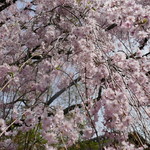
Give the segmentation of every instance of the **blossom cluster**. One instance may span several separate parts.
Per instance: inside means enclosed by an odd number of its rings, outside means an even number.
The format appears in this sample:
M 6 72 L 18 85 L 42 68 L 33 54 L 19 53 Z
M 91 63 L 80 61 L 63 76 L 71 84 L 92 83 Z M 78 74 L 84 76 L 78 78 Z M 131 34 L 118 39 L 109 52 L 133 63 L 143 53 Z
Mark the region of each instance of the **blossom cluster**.
M 143 109 L 148 117 L 147 121 L 149 121 L 149 110 L 144 108 L 150 104 L 150 62 L 149 53 L 142 54 L 142 48 L 132 46 L 132 40 L 139 41 L 147 41 L 142 44 L 143 49 L 148 42 L 150 31 L 150 2 L 141 0 L 88 0 L 34 0 L 29 2 L 24 1 L 24 7 L 19 9 L 16 1 L 6 1 L 6 5 L 2 3 L 6 8 L 0 6 L 0 103 L 0 125 L 1 137 L 0 149 L 17 149 L 17 145 L 15 137 L 19 136 L 20 132 L 24 132 L 28 134 L 32 131 L 38 131 L 40 135 L 47 142 L 43 145 L 48 149 L 53 149 L 63 147 L 67 148 L 74 144 L 78 141 L 92 138 L 99 135 L 96 126 L 99 119 L 99 111 L 103 109 L 104 114 L 104 134 L 118 141 L 118 148 L 129 149 L 135 149 L 134 145 L 128 143 L 128 133 L 132 127 L 136 124 L 139 119 L 143 119 L 142 114 L 139 108 Z M 69 92 L 69 105 L 64 107 L 57 104 L 58 97 L 72 87 L 73 85 L 79 98 L 75 100 L 70 104 L 70 97 L 75 94 Z M 142 121 L 141 126 L 146 138 L 149 134 Z M 132 114 L 131 108 L 136 112 L 136 120 Z M 117 50 L 115 41 L 119 41 L 119 47 Z M 105 149 L 115 149 L 114 145 Z M 67 108 L 67 113 L 64 112 Z

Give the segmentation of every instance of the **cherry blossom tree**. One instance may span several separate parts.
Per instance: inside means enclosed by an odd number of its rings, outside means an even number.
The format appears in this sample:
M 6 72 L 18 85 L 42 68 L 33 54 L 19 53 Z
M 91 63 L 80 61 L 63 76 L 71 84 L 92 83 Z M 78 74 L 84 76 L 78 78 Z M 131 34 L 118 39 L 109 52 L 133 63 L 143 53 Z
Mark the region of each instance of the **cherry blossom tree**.
M 95 140 L 96 149 L 115 150 L 120 150 L 124 149 L 129 150 L 140 150 L 148 148 L 150 145 L 150 78 L 150 49 L 149 45 L 150 25 L 150 2 L 146 0 L 42 0 L 1 0 L 0 5 L 0 108 L 0 149 L 5 150 L 29 150 L 40 149 L 55 150 L 63 148 L 67 150 L 76 147 L 77 143 L 85 141 Z M 102 124 L 104 126 L 102 130 L 98 129 L 99 118 L 103 118 Z M 23 7 L 19 8 L 19 3 L 24 3 Z M 98 115 L 100 111 L 102 111 L 102 115 Z M 103 142 L 107 140 L 107 144 Z

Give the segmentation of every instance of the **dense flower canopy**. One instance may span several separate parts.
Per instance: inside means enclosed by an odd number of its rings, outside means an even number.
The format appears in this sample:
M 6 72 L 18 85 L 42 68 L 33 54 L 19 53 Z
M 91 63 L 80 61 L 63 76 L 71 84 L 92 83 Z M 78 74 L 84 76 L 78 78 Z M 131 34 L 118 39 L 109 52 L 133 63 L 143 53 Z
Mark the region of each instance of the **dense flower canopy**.
M 29 1 L 23 0 L 3 0 L 0 3 L 0 91 L 0 149 L 4 150 L 27 149 L 35 149 L 38 140 L 44 140 L 39 145 L 46 149 L 58 149 L 61 147 L 68 148 L 80 140 L 86 140 L 96 136 L 100 149 L 101 145 L 99 135 L 103 133 L 104 136 L 116 140 L 117 145 L 112 142 L 105 147 L 106 150 L 120 149 L 134 150 L 136 145 L 129 143 L 128 138 L 129 132 L 140 130 L 140 133 L 144 133 L 144 137 L 147 142 L 150 142 L 150 127 L 149 129 L 150 119 L 150 52 L 149 42 L 150 30 L 150 4 L 149 0 L 33 0 Z M 18 141 L 19 135 L 25 132 L 24 139 L 27 139 L 28 133 L 34 132 L 34 141 Z M 104 126 L 103 131 L 99 131 L 96 126 L 100 117 L 104 117 L 102 122 Z M 140 150 L 147 146 L 138 137 L 139 145 L 135 148 Z M 65 93 L 69 93 L 68 100 L 65 105 L 61 104 L 65 101 Z M 103 111 L 103 116 L 99 116 L 99 111 Z M 22 7 L 19 6 L 23 3 Z

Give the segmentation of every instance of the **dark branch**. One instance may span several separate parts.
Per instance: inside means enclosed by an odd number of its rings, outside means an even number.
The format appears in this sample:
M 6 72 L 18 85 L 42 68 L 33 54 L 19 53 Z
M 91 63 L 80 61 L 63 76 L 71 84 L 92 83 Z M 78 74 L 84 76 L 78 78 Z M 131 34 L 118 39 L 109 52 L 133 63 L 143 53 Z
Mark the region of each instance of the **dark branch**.
M 146 45 L 148 41 L 148 38 L 146 38 L 142 39 L 139 43 L 140 43 L 139 49 L 142 50 Z
M 142 57 L 150 55 L 150 52 L 147 53 L 142 56 Z
M 102 91 L 102 86 L 100 86 L 99 89 L 98 93 L 97 100 L 101 99 Z
M 81 77 L 78 77 L 78 78 L 71 82 L 69 86 L 65 88 L 63 88 L 63 89 L 59 91 L 54 95 L 47 101 L 46 105 L 49 105 L 57 98 L 64 92 L 69 88 L 74 85 L 81 80 Z
M 74 104 L 76 105 L 72 105 L 64 109 L 64 115 L 68 114 L 68 113 L 76 108 L 76 107 L 81 108 L 82 108 L 82 105 L 80 104 Z
M 16 2 L 18 0 L 13 0 L 12 2 L 6 3 L 6 0 L 2 0 L 2 4 L 3 3 L 0 7 L 0 12 L 7 8 Z
M 114 23 L 112 24 L 105 29 L 105 31 L 107 31 L 111 30 L 116 27 L 118 26 L 116 25 L 118 24 Z

